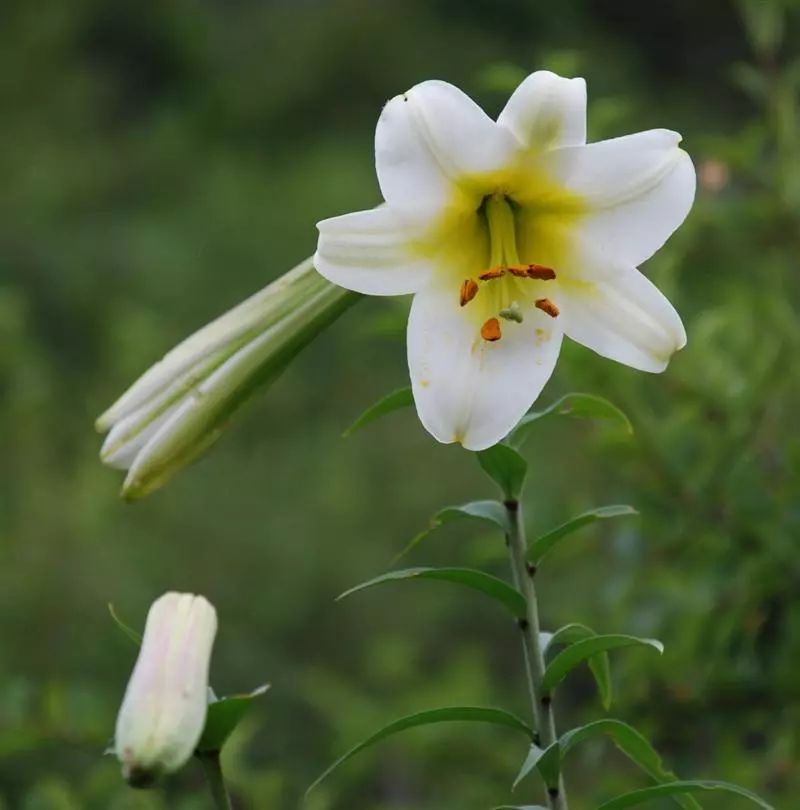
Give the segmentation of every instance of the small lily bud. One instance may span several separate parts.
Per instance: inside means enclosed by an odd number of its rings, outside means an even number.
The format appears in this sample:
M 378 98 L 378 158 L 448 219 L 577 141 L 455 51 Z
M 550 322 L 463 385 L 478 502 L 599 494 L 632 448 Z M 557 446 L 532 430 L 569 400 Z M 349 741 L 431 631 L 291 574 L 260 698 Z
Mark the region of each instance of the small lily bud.
M 203 596 L 170 592 L 155 601 L 149 611 L 139 656 L 128 684 L 117 720 L 114 746 L 125 779 L 132 787 L 150 787 L 161 775 L 178 770 L 194 752 L 204 728 L 208 703 L 208 676 L 212 647 L 217 628 L 216 610 Z
M 259 388 L 267 386 L 282 372 L 298 352 L 360 297 L 323 279 L 307 260 L 182 342 L 142 376 L 96 422 L 97 430 L 108 433 L 100 453 L 103 463 L 129 471 L 122 488 L 122 497 L 134 501 L 152 492 L 210 447 L 220 436 L 233 413 Z

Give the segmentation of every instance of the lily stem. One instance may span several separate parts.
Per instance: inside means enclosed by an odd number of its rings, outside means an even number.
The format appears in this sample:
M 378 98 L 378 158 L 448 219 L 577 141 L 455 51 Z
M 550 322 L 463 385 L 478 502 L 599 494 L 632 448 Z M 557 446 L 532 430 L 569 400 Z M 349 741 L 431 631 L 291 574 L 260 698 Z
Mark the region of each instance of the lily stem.
M 221 765 L 220 752 L 219 751 L 209 752 L 198 753 L 197 756 L 203 766 L 208 784 L 217 810 L 233 810 L 233 806 L 225 784 Z
M 526 542 L 521 503 L 515 499 L 505 501 L 509 529 L 506 538 L 514 584 L 526 599 L 526 616 L 518 622 L 522 634 L 525 665 L 532 707 L 532 711 L 538 746 L 544 750 L 557 741 L 552 695 L 543 693 L 542 684 L 545 667 L 543 652 L 540 641 L 540 627 L 537 598 L 534 582 L 535 568 L 528 563 Z M 563 780 L 559 775 L 558 785 L 548 785 L 547 805 L 550 810 L 567 810 L 567 800 Z

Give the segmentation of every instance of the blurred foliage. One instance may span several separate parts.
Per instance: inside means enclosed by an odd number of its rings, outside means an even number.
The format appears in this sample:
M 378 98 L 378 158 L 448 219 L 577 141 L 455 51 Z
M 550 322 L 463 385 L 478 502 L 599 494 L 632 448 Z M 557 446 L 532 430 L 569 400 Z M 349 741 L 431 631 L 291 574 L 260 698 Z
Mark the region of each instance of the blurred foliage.
M 544 420 L 531 437 L 530 531 L 542 531 L 600 503 L 632 503 L 642 517 L 603 522 L 560 546 L 543 567 L 540 584 L 546 629 L 581 620 L 598 630 L 660 637 L 667 646 L 663 659 L 633 651 L 613 656 L 618 715 L 648 733 L 680 776 L 731 778 L 787 809 L 800 791 L 800 550 L 800 439 L 796 428 L 800 231 L 800 8 L 788 0 L 642 3 L 626 0 L 331 0 L 135 3 L 131 0 L 7 0 L 0 7 L 0 393 L 0 807 L 27 810 L 208 808 L 199 768 L 188 768 L 154 793 L 135 793 L 122 784 L 115 761 L 103 756 L 134 653 L 107 615 L 107 601 L 139 625 L 151 600 L 169 587 L 203 592 L 216 604 L 223 622 L 213 668 L 214 686 L 226 694 L 267 679 L 274 687 L 235 734 L 225 759 L 240 808 L 297 807 L 304 787 L 347 746 L 396 716 L 441 704 L 497 704 L 525 716 L 525 693 L 514 627 L 476 595 L 424 583 L 365 593 L 334 606 L 336 593 L 387 568 L 390 560 L 442 505 L 490 496 L 473 458 L 432 441 L 405 410 L 344 441 L 339 434 L 369 402 L 406 383 L 403 332 L 407 301 L 364 301 L 309 349 L 210 455 L 162 492 L 133 508 L 116 499 L 119 477 L 99 464 L 92 420 L 141 372 L 179 339 L 312 252 L 318 218 L 372 205 L 379 199 L 371 157 L 373 125 L 383 100 L 426 77 L 453 80 L 495 113 L 520 76 L 540 66 L 588 77 L 592 140 L 658 125 L 680 130 L 700 172 L 698 201 L 686 225 L 645 268 L 684 315 L 690 342 L 661 377 L 641 375 L 568 344 L 542 402 L 577 389 L 608 397 L 630 415 L 636 435 L 567 420 Z M 452 727 L 413 731 L 352 762 L 311 797 L 309 810 L 484 808 L 510 800 L 509 785 L 526 751 L 499 730 Z M 502 540 L 478 524 L 454 524 L 431 535 L 411 555 L 410 564 L 484 565 L 504 575 Z M 618 756 L 600 743 L 574 752 L 567 773 L 574 807 L 586 807 L 643 782 Z M 561 728 L 598 716 L 589 672 L 569 680 L 557 695 Z

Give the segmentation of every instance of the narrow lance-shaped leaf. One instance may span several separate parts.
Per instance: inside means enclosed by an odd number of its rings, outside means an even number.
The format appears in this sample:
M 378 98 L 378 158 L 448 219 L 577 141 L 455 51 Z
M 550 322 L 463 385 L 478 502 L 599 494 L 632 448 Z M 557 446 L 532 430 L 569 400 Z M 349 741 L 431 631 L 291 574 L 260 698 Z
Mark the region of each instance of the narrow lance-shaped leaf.
M 209 704 L 204 729 L 197 747 L 198 752 L 203 753 L 220 751 L 228 738 L 250 708 L 254 699 L 264 694 L 271 687 L 267 683 L 247 694 L 229 696 L 218 699 Z
M 405 387 L 394 391 L 383 397 L 367 408 L 343 433 L 343 437 L 348 437 L 357 430 L 374 421 L 394 411 L 413 405 L 413 396 L 411 387 Z
M 604 420 L 615 423 L 624 429 L 629 434 L 633 434 L 633 428 L 627 416 L 616 406 L 606 399 L 595 395 L 580 393 L 572 393 L 564 396 L 543 410 L 532 411 L 525 415 L 509 436 L 507 440 L 510 445 L 517 448 L 521 447 L 527 439 L 533 424 L 544 417 L 553 416 L 566 416 L 574 418 Z
M 608 710 L 611 704 L 612 692 L 609 657 L 607 651 L 603 651 L 592 656 L 588 660 L 588 664 L 597 685 L 603 707 Z M 559 644 L 573 644 L 579 641 L 598 636 L 593 630 L 584 624 L 572 623 L 559 628 L 554 634 L 548 636 L 543 643 L 543 653 L 547 653 L 549 649 Z
M 773 810 L 772 806 L 751 791 L 736 785 L 716 780 L 678 780 L 633 791 L 608 801 L 599 806 L 597 810 L 620 810 L 649 802 L 650 800 L 664 796 L 676 797 L 685 794 L 708 791 L 718 791 L 740 796 L 747 799 L 765 810 Z
M 600 520 L 623 516 L 638 514 L 637 510 L 628 504 L 602 506 L 585 512 L 567 521 L 563 524 L 536 538 L 529 542 L 529 552 L 534 564 L 539 565 L 546 555 L 558 544 L 560 540 L 583 527 Z
M 555 743 L 546 749 L 535 764 L 547 786 L 553 786 L 557 784 L 562 762 L 571 749 L 584 740 L 603 735 L 610 737 L 619 750 L 656 782 L 668 784 L 677 780 L 675 774 L 665 769 L 659 755 L 645 737 L 629 725 L 619 720 L 610 718 L 600 720 L 569 730 Z M 692 796 L 674 796 L 676 802 L 686 810 L 700 810 L 699 805 Z
M 521 495 L 527 473 L 528 465 L 524 458 L 513 448 L 504 444 L 497 444 L 476 454 L 478 462 L 482 468 L 500 487 L 506 499 L 517 499 Z
M 506 727 L 523 733 L 531 739 L 533 731 L 523 720 L 507 711 L 490 707 L 468 707 L 460 706 L 434 709 L 420 712 L 398 719 L 356 745 L 337 760 L 316 779 L 306 792 L 308 794 L 340 766 L 365 749 L 386 738 L 405 730 L 416 727 L 448 722 L 464 722 L 490 724 Z
M 463 568 L 443 568 L 416 567 L 387 573 L 352 587 L 337 597 L 337 602 L 357 592 L 385 583 L 413 579 L 426 579 L 446 581 L 462 585 L 490 596 L 501 604 L 516 618 L 524 618 L 526 611 L 526 602 L 522 594 L 503 580 L 478 570 Z
M 431 518 L 428 528 L 417 534 L 397 556 L 395 561 L 409 553 L 433 531 L 446 524 L 459 519 L 472 519 L 479 520 L 493 524 L 504 532 L 508 531 L 508 520 L 505 508 L 498 500 L 481 500 L 455 506 L 448 506 L 438 512 Z
M 521 766 L 519 771 L 512 784 L 512 791 L 516 790 L 517 787 L 537 765 L 545 751 L 533 743 L 530 747 L 529 751 Z
M 619 634 L 608 634 L 594 636 L 574 643 L 558 654 L 546 668 L 541 685 L 544 694 L 549 694 L 552 690 L 574 667 L 598 653 L 614 649 L 635 646 L 648 646 L 663 654 L 663 645 L 657 640 Z

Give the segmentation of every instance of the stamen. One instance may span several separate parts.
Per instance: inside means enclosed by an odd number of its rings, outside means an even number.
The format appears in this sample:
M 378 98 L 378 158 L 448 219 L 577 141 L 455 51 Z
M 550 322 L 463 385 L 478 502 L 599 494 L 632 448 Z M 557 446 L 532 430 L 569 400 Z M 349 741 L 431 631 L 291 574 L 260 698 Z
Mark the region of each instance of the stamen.
M 528 265 L 510 265 L 507 269 L 514 277 L 528 278 Z
M 475 298 L 479 290 L 478 284 L 472 279 L 467 279 L 462 282 L 459 295 L 460 297 L 460 306 L 464 306 Z
M 498 266 L 485 271 L 478 276 L 479 279 L 483 281 L 487 281 L 502 277 L 505 273 L 505 271 L 502 267 Z
M 535 306 L 551 317 L 556 318 L 559 314 L 559 308 L 548 298 L 542 298 L 535 301 Z
M 529 264 L 526 269 L 528 278 L 540 280 L 552 280 L 556 278 L 556 273 L 552 268 L 536 264 Z
M 490 318 L 482 325 L 480 332 L 482 338 L 489 342 L 494 342 L 501 339 L 501 330 L 499 320 L 496 318 Z

